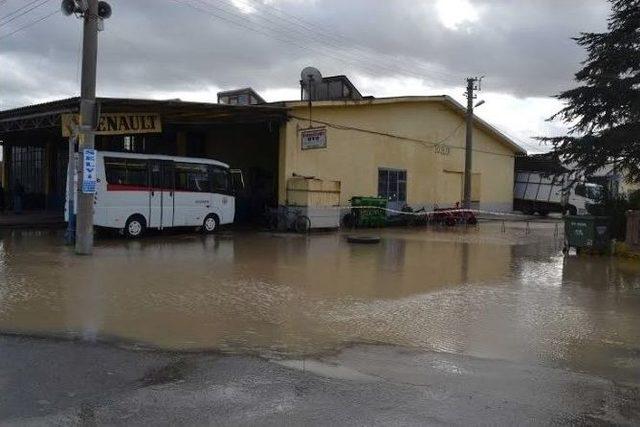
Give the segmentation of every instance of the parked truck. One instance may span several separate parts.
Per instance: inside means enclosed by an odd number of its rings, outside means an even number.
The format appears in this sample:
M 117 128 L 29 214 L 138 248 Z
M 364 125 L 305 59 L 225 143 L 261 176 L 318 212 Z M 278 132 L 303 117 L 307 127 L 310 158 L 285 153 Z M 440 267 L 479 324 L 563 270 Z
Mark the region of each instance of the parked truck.
M 514 210 L 530 215 L 537 213 L 544 216 L 552 212 L 574 215 L 584 215 L 588 213 L 589 206 L 599 203 L 603 191 L 602 186 L 594 183 L 590 183 L 576 178 L 572 171 L 543 155 L 539 155 L 516 159 L 516 164 L 514 190 Z

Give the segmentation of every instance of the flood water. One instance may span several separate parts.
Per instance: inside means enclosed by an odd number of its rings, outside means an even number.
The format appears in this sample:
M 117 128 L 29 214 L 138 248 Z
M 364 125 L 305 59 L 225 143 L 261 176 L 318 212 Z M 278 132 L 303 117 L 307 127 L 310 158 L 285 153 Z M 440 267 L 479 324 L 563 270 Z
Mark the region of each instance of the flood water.
M 34 334 L 78 336 L 88 340 L 102 339 L 174 350 L 212 350 L 283 357 L 297 357 L 333 351 L 351 343 L 385 343 L 488 358 L 531 362 L 603 374 L 640 382 L 640 264 L 602 257 L 562 257 L 560 237 L 554 237 L 555 224 L 537 224 L 527 234 L 524 225 L 508 224 L 505 231 L 496 223 L 467 230 L 390 229 L 375 231 L 382 239 L 378 245 L 355 245 L 346 242 L 344 234 L 331 233 L 306 236 L 250 232 L 229 232 L 213 236 L 182 234 L 152 236 L 139 242 L 113 238 L 98 240 L 93 257 L 79 257 L 62 244 L 62 233 L 50 231 L 6 231 L 0 241 L 0 331 Z

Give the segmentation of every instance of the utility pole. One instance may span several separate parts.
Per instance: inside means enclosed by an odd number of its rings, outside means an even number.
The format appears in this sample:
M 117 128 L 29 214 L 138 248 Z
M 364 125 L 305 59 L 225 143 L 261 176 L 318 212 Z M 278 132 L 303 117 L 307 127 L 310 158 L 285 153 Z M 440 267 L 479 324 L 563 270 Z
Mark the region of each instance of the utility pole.
M 84 162 L 84 149 L 94 149 L 95 136 L 94 132 L 96 117 L 96 80 L 97 58 L 98 26 L 98 0 L 88 0 L 87 9 L 84 13 L 83 42 L 80 112 L 79 152 L 82 163 Z M 77 254 L 90 255 L 93 249 L 93 211 L 94 195 L 90 193 L 85 193 L 78 187 L 77 203 L 76 234 L 76 241 L 75 250 Z M 82 186 L 83 177 L 82 166 L 78 171 L 78 185 Z
M 107 2 L 95 0 L 63 0 L 61 7 L 63 13 L 68 16 L 72 14 L 83 18 L 83 40 L 80 112 L 78 139 L 78 148 L 81 167 L 77 167 L 78 185 L 74 190 L 77 195 L 76 199 L 77 207 L 75 241 L 75 253 L 82 255 L 91 255 L 93 248 L 93 216 L 94 192 L 83 187 L 83 175 L 86 151 L 94 149 L 97 114 L 96 113 L 96 78 L 98 31 L 102 29 L 103 19 L 109 18 L 111 14 L 111 8 Z M 69 162 L 76 162 L 70 148 Z M 69 215 L 70 227 L 73 214 L 71 209 Z M 73 194 L 69 194 L 69 198 L 73 200 Z M 69 203 L 70 208 L 73 209 L 73 204 Z M 73 175 L 68 178 L 73 181 Z M 69 235 L 73 235 L 70 230 Z
M 475 77 L 471 78 L 467 78 L 467 87 L 465 96 L 467 97 L 466 124 L 465 166 L 464 173 L 464 195 L 463 206 L 466 210 L 471 208 L 471 189 L 472 167 L 473 133 L 473 117 L 474 101 L 476 97 L 474 91 L 479 89 L 478 85 L 479 79 Z

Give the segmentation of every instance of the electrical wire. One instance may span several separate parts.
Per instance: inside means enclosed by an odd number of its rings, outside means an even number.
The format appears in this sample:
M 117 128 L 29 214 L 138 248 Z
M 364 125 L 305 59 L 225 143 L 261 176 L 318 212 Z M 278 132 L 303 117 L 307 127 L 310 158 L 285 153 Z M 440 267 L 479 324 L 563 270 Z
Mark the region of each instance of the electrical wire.
M 302 50 L 306 51 L 313 50 L 325 56 L 331 57 L 342 62 L 346 61 L 351 62 L 355 62 L 344 57 L 338 56 L 334 51 L 324 51 L 314 47 L 304 45 L 295 40 L 285 38 L 275 35 L 270 32 L 283 33 L 281 31 L 258 24 L 258 28 L 239 21 L 233 19 L 245 20 L 245 17 L 243 17 L 219 7 L 208 5 L 219 11 L 218 12 L 213 11 L 183 0 L 171 0 L 185 5 L 216 18 L 229 23 L 266 36 L 292 45 Z M 379 70 L 363 64 L 358 63 L 358 65 L 374 74 L 379 73 Z M 219 15 L 219 12 L 231 16 L 232 18 Z M 195 0 L 199 2 L 207 4 L 203 0 Z
M 0 16 L 0 20 L 4 20 L 4 19 L 13 15 L 26 8 L 35 3 L 42 0 L 33 0 L 29 2 L 28 2 L 22 6 L 15 10 L 1 17 Z
M 58 9 L 56 9 L 41 17 L 36 20 L 19 27 L 13 31 L 4 35 L 0 36 L 0 40 L 7 38 L 16 33 L 37 24 L 43 21 L 60 12 L 62 12 Z
M 300 22 L 299 26 L 308 30 L 323 34 L 324 37 L 330 38 L 339 42 L 346 42 L 351 46 L 355 46 L 355 49 L 366 54 L 371 54 L 366 47 L 362 46 L 358 41 L 351 37 L 344 36 L 335 27 L 329 26 L 323 23 L 323 27 L 327 28 L 332 31 L 326 31 L 311 22 L 272 5 L 258 0 L 235 0 L 235 2 L 242 3 L 256 10 L 272 9 L 275 12 L 269 13 L 273 16 L 279 14 L 292 18 L 288 22 L 296 21 Z M 386 55 L 388 57 L 405 63 L 410 62 L 418 69 L 423 69 L 426 75 L 441 75 L 440 79 L 455 86 L 459 86 L 458 82 L 469 76 L 455 72 L 444 72 L 431 69 L 425 68 L 425 64 L 411 57 L 397 57 Z M 521 84 L 507 84 L 508 87 L 527 91 L 530 90 L 530 86 Z M 415 75 L 415 71 L 409 71 L 409 74 Z M 424 78 L 424 75 L 419 75 L 419 78 Z M 379 56 L 385 54 L 375 53 Z M 453 77 L 457 80 L 449 80 Z
M 4 26 L 11 22 L 42 6 L 51 1 L 52 0 L 35 0 L 9 14 L 2 17 L 0 21 L 5 20 L 4 22 L 0 23 L 0 27 Z M 18 12 L 23 9 L 29 6 L 39 1 L 41 2 L 32 7 L 19 13 Z
M 226 22 L 266 36 L 295 46 L 305 51 L 312 50 L 321 54 L 335 59 L 342 62 L 347 61 L 355 64 L 373 74 L 385 73 L 390 71 L 399 74 L 412 75 L 423 80 L 424 76 L 407 70 L 401 70 L 381 65 L 378 61 L 374 64 L 362 57 L 357 57 L 352 54 L 342 54 L 323 45 L 319 46 L 311 46 L 303 44 L 300 40 L 305 37 L 308 38 L 308 34 L 301 34 L 299 30 L 294 30 L 289 27 L 286 29 L 271 25 L 275 21 L 269 20 L 265 23 L 249 21 L 245 16 L 221 6 L 219 1 L 215 4 L 204 0 L 172 0 L 175 2 L 188 6 L 201 12 L 207 13 L 213 17 Z M 231 6 L 228 2 L 223 4 Z M 459 82 L 454 83 L 458 86 Z M 200 4 L 194 4 L 195 1 Z
M 331 35 L 323 31 L 314 29 L 311 25 L 301 24 L 291 19 L 284 18 L 268 9 L 259 8 L 257 3 L 250 3 L 249 0 L 234 0 L 239 4 L 241 4 L 274 17 L 278 21 L 274 21 L 263 16 L 261 18 L 276 25 L 285 25 L 287 30 L 298 34 L 302 37 L 309 37 L 316 41 L 344 51 L 344 54 L 348 55 L 360 61 L 365 61 L 394 73 L 400 73 L 408 75 L 412 75 L 423 80 L 424 75 L 398 64 L 394 66 L 388 65 L 383 61 L 380 61 L 381 54 L 376 54 L 379 58 L 372 58 L 373 53 L 352 39 L 342 38 Z M 453 73 L 449 74 L 443 73 L 441 79 L 451 79 Z M 303 22 L 303 19 L 291 14 L 285 14 Z M 280 10 L 265 4 L 260 3 L 260 6 L 269 7 L 274 10 Z M 230 5 L 228 1 L 220 0 L 215 0 L 219 3 L 224 2 L 224 4 Z M 346 42 L 350 46 L 347 51 L 342 44 Z M 432 71 L 424 71 L 429 74 L 437 74 Z M 424 64 L 418 64 L 417 67 L 424 68 Z M 396 57 L 390 56 L 394 61 L 399 59 Z M 455 83 L 459 84 L 458 79 Z
M 320 124 L 339 130 L 352 131 L 359 132 L 392 138 L 420 144 L 429 148 L 439 146 L 454 136 L 463 125 L 464 123 L 459 124 L 452 132 L 440 140 L 434 141 L 430 141 L 384 132 L 351 126 L 332 123 L 311 118 L 311 122 Z M 475 152 L 514 158 L 516 155 L 495 152 L 486 150 L 472 149 Z M 299 120 L 308 122 L 310 118 L 289 114 L 289 117 Z M 465 147 L 453 146 L 449 146 L 449 148 L 454 149 L 465 150 Z
M 334 41 L 338 43 L 347 43 L 351 49 L 368 56 L 372 54 L 371 49 L 367 48 L 353 38 L 345 36 L 338 31 L 335 27 L 324 25 L 325 29 L 321 28 L 315 24 L 298 16 L 285 11 L 267 3 L 259 2 L 255 0 L 234 0 L 237 2 L 248 6 L 256 10 L 261 10 L 268 14 L 288 23 L 299 27 L 307 33 L 312 32 L 317 34 L 326 39 Z M 434 70 L 426 70 L 427 74 L 439 75 L 447 79 L 455 76 L 461 80 L 466 76 L 459 73 L 450 73 L 438 72 Z M 424 69 L 424 64 L 411 58 L 405 58 L 401 58 L 404 62 L 408 59 L 418 67 Z M 394 59 L 400 59 L 397 57 L 389 56 Z M 331 31 L 325 31 L 326 27 Z M 380 53 L 375 52 L 380 57 Z M 410 71 L 410 73 L 415 73 L 415 71 Z M 290 17 L 290 19 L 285 18 Z

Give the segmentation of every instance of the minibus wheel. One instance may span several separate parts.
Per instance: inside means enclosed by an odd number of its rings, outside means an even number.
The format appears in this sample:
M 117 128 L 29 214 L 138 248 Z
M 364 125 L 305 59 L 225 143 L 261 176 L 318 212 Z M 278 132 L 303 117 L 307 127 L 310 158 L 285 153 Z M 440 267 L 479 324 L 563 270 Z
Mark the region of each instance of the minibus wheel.
M 133 215 L 129 217 L 125 224 L 124 233 L 126 237 L 134 239 L 141 237 L 144 233 L 146 228 L 145 221 L 143 217 L 139 215 Z
M 207 234 L 209 234 L 213 233 L 217 230 L 219 223 L 219 221 L 216 215 L 212 214 L 210 214 L 205 218 L 203 222 L 202 231 Z

